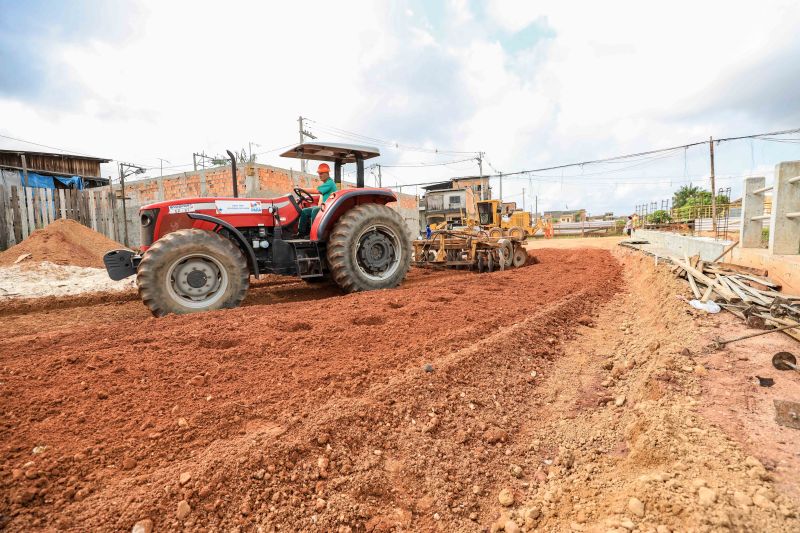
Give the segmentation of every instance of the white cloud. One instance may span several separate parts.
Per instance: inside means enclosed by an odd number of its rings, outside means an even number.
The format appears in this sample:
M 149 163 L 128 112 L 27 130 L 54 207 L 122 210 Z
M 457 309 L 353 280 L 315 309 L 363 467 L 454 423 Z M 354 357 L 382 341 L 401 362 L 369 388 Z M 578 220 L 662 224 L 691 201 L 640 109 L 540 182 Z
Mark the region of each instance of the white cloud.
M 156 166 L 158 156 L 176 163 L 189 163 L 193 151 L 221 152 L 256 142 L 267 150 L 296 140 L 297 115 L 375 137 L 396 139 L 406 145 L 485 151 L 492 164 L 505 172 L 680 144 L 712 135 L 742 134 L 788 127 L 735 102 L 760 95 L 729 80 L 743 80 L 769 56 L 798 49 L 800 10 L 794 2 L 668 2 L 490 2 L 476 6 L 460 0 L 436 6 L 442 13 L 418 3 L 387 4 L 354 2 L 274 3 L 159 2 L 147 0 L 137 34 L 120 41 L 53 42 L 48 53 L 87 90 L 77 107 L 59 109 L 0 95 L 0 132 L 48 144 Z M 684 176 L 684 160 L 680 152 L 656 165 L 637 168 L 637 175 L 615 174 L 581 178 L 581 168 L 567 169 L 563 185 L 551 171 L 537 181 L 507 178 L 503 195 L 538 192 L 543 208 L 586 207 L 592 211 L 629 210 L 637 203 L 669 196 L 674 183 Z M 796 145 L 784 145 L 754 152 L 722 148 L 719 174 L 736 175 L 771 165 Z M 468 163 L 422 169 L 394 169 L 385 181 L 410 183 L 469 172 L 477 166 Z M 455 160 L 461 157 L 386 149 L 384 164 Z M 701 178 L 708 173 L 703 148 L 691 150 L 685 164 L 687 176 Z M 511 45 L 534 24 L 534 38 L 524 46 Z M 773 61 L 778 67 L 792 68 L 792 62 Z M 274 153 L 261 158 L 277 164 Z M 736 103 L 713 108 L 720 101 Z

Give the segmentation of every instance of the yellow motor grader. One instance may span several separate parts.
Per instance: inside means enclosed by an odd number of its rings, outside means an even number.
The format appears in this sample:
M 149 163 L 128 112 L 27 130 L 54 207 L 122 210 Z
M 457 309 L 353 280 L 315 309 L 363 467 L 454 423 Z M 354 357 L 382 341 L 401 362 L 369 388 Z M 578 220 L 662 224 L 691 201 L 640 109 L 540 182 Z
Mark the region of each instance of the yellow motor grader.
M 481 200 L 476 202 L 477 220 L 467 220 L 467 226 L 478 226 L 483 230 L 487 232 L 488 236 L 496 238 L 505 237 L 524 239 L 534 236 L 540 229 L 546 238 L 553 238 L 553 226 L 549 221 L 545 222 L 540 218 L 533 223 L 531 213 L 526 211 L 514 211 L 503 217 L 500 200 Z

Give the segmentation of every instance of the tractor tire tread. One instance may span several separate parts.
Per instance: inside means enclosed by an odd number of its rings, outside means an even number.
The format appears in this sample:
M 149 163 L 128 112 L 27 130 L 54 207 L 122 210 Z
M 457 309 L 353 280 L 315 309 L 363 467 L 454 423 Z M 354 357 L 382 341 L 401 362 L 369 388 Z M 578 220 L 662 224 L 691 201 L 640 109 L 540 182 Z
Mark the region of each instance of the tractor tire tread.
M 250 274 L 245 257 L 240 248 L 229 239 L 220 235 L 209 231 L 196 229 L 185 229 L 172 232 L 157 240 L 146 252 L 139 266 L 136 279 L 140 298 L 154 316 L 161 317 L 171 313 L 181 314 L 182 311 L 169 303 L 168 297 L 158 281 L 158 271 L 168 260 L 168 255 L 177 247 L 182 247 L 198 246 L 199 241 L 204 240 L 208 244 L 219 247 L 219 251 L 228 255 L 234 262 L 238 268 L 238 280 L 231 279 L 228 283 L 233 283 L 237 288 L 222 304 L 221 308 L 234 308 L 241 304 L 249 287 L 249 278 Z
M 334 281 L 346 293 L 357 292 L 374 288 L 389 288 L 397 286 L 405 277 L 410 267 L 410 261 L 412 249 L 405 222 L 399 214 L 388 206 L 381 204 L 361 204 L 350 209 L 338 220 L 332 231 L 328 240 L 327 249 L 328 268 Z M 360 226 L 365 226 L 375 219 L 382 219 L 395 227 L 400 233 L 399 238 L 402 249 L 401 265 L 397 273 L 393 274 L 393 280 L 387 285 L 380 287 L 370 287 L 368 282 L 360 279 L 355 271 L 355 266 L 351 264 L 349 249 L 354 244 L 349 240 Z

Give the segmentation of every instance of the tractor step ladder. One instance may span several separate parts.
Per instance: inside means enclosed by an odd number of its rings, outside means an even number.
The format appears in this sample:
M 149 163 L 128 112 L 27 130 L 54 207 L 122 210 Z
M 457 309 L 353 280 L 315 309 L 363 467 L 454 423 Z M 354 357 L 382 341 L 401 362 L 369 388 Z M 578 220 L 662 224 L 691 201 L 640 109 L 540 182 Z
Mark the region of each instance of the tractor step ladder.
M 295 250 L 295 257 L 298 274 L 300 278 L 318 278 L 324 275 L 318 242 L 308 240 L 294 239 L 290 241 Z M 301 251 L 312 251 L 306 256 L 301 257 Z

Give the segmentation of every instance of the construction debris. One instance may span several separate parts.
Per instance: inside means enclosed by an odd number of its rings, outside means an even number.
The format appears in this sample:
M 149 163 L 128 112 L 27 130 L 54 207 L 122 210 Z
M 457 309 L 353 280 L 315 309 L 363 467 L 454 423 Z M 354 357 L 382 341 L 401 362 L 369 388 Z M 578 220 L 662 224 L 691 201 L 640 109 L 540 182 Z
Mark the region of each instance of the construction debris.
M 677 276 L 687 280 L 695 297 L 705 303 L 714 296 L 714 300 L 718 305 L 747 322 L 748 326 L 762 329 L 771 328 L 767 333 L 780 330 L 800 341 L 800 296 L 793 296 L 780 292 L 781 285 L 768 278 L 766 270 L 751 268 L 733 264 L 701 261 L 698 255 L 690 258 L 685 255 L 683 260 L 675 257 L 668 258 L 674 263 L 673 270 Z M 758 333 L 724 341 L 716 341 L 719 346 L 738 340 L 762 334 Z

